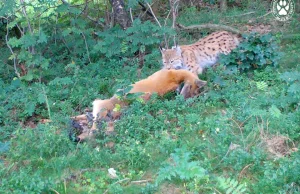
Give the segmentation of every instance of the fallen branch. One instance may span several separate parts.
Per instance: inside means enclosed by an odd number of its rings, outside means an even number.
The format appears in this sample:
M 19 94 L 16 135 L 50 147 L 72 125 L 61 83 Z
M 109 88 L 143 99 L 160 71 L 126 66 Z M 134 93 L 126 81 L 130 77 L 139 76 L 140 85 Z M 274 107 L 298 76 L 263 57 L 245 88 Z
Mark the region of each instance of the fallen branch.
M 220 30 L 224 30 L 238 34 L 241 34 L 241 31 L 237 29 L 233 28 L 229 26 L 218 24 L 209 24 L 195 25 L 187 26 L 187 27 L 183 25 L 178 23 L 179 24 L 177 24 L 179 28 L 186 30 L 198 30 L 207 29 Z
M 235 17 L 240 16 L 238 17 L 252 14 L 256 13 L 253 11 L 251 12 L 250 12 L 242 14 L 235 15 L 229 16 L 225 16 L 228 17 Z

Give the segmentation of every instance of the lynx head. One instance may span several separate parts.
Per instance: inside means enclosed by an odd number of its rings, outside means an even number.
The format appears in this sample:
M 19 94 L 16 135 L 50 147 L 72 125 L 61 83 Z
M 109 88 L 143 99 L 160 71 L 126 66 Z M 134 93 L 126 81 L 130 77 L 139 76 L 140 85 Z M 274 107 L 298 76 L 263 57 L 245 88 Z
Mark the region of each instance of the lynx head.
M 160 50 L 162 54 L 163 68 L 166 69 L 182 69 L 183 67 L 182 59 L 181 54 L 181 48 L 178 46 L 174 46 L 170 49 L 165 49 L 160 47 Z

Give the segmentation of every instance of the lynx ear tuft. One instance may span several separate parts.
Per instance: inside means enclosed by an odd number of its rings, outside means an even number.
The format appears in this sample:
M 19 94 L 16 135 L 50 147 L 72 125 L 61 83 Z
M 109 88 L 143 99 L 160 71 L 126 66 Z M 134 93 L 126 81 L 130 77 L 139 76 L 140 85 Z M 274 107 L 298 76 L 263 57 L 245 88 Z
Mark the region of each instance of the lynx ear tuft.
M 201 88 L 207 84 L 207 81 L 200 80 L 196 80 L 195 83 L 199 88 Z
M 159 48 L 161 52 L 162 52 L 166 50 L 166 49 L 161 47 L 160 45 Z

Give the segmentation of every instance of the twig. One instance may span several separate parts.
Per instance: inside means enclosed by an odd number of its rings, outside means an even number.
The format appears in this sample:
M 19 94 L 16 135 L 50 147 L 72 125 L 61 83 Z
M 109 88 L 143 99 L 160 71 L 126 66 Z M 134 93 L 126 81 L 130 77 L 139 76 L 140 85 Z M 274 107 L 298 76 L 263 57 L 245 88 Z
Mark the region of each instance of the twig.
M 247 169 L 252 165 L 254 164 L 251 163 L 247 165 L 246 165 L 239 174 L 238 179 L 239 180 L 240 180 L 242 175 L 246 169 Z
M 242 140 L 242 141 L 245 149 L 245 141 L 242 130 L 241 126 L 232 118 L 228 119 L 231 120 L 236 124 L 239 129 L 241 134 Z
M 103 28 L 105 28 L 105 25 L 97 20 L 88 15 L 87 18 L 89 19 L 95 23 L 99 25 Z
M 30 20 L 29 20 L 25 6 L 24 0 L 20 0 L 20 2 L 22 6 L 22 11 L 26 19 L 28 28 L 31 35 L 33 35 L 33 30 L 31 26 Z M 33 45 L 31 48 L 31 50 L 29 49 L 31 54 L 35 54 L 35 49 Z
M 46 104 L 48 112 L 49 119 L 52 120 L 51 117 L 51 113 L 48 99 L 44 88 L 43 86 L 42 88 L 45 99 Z
M 172 9 L 170 9 L 164 23 L 164 26 L 166 26 L 167 21 L 170 15 Z
M 224 30 L 238 34 L 241 34 L 241 31 L 237 29 L 233 28 L 229 26 L 218 24 L 211 24 L 195 25 L 187 26 L 187 27 L 183 25 L 178 23 L 179 24 L 177 24 L 179 28 L 181 28 L 185 30 L 196 30 L 194 29 L 200 30 L 208 28 L 209 29 L 220 30 Z
M 88 46 L 87 43 L 85 36 L 83 32 L 81 32 L 81 36 L 82 35 L 84 39 L 87 52 L 88 60 L 89 58 L 89 63 L 91 63 L 89 52 Z
M 24 0 L 20 0 L 20 2 L 22 6 L 22 11 L 27 21 L 28 28 L 31 34 L 33 33 L 33 31 L 28 17 L 27 14 L 24 3 Z
M 14 67 L 15 72 L 18 78 L 22 77 L 20 75 L 20 74 L 17 69 L 17 62 L 15 53 L 13 52 L 12 48 L 9 44 L 8 41 L 8 37 L 9 31 L 8 26 L 9 22 L 7 18 L 7 30 L 5 38 L 7 47 L 8 47 L 13 57 Z
M 175 28 L 177 13 L 178 10 L 177 9 L 179 5 L 179 0 L 175 0 L 172 4 L 172 0 L 170 0 L 170 4 L 172 12 L 172 28 L 175 29 Z M 176 35 L 174 35 L 173 38 L 174 46 L 176 46 Z
M 179 0 L 175 0 L 173 4 L 171 6 L 172 0 L 170 0 L 170 4 L 172 12 L 172 27 L 174 30 L 176 22 L 177 10 L 179 4 Z
M 129 183 L 133 184 L 138 184 L 143 183 L 150 182 L 153 180 L 151 179 L 150 180 L 146 180 L 132 181 Z
M 132 9 L 130 7 L 129 12 L 130 12 L 130 16 L 132 24 L 133 24 L 133 20 Z
M 160 28 L 162 27 L 160 23 L 154 13 L 149 3 L 146 3 L 150 10 L 153 16 L 158 24 Z
M 21 30 L 20 26 L 16 23 L 17 28 L 18 28 L 22 35 L 23 36 L 24 36 L 24 32 Z
M 138 1 L 138 4 L 143 8 L 141 9 L 145 12 L 140 16 L 139 17 L 139 18 L 143 17 L 146 13 L 147 14 L 152 17 L 154 17 L 152 13 L 150 12 L 149 11 L 149 6 L 148 8 L 140 1 Z M 153 1 L 154 2 L 150 5 L 152 5 L 157 2 Z

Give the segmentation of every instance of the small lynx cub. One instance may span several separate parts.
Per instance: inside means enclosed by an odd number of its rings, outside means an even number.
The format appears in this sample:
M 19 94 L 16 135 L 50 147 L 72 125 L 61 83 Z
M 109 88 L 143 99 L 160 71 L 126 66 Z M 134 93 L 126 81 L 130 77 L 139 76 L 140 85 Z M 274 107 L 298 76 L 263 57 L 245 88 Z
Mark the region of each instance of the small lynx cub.
M 163 63 L 164 69 L 185 69 L 190 71 L 195 74 L 201 74 L 204 68 L 214 65 L 218 61 L 218 57 L 220 53 L 229 54 L 232 50 L 236 48 L 239 43 L 237 36 L 230 33 L 226 31 L 218 31 L 220 32 L 215 32 L 202 39 L 195 43 L 190 45 L 184 45 L 172 47 L 172 49 L 161 49 Z

